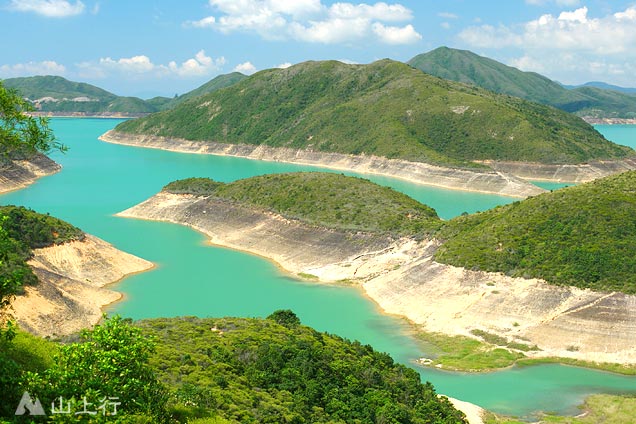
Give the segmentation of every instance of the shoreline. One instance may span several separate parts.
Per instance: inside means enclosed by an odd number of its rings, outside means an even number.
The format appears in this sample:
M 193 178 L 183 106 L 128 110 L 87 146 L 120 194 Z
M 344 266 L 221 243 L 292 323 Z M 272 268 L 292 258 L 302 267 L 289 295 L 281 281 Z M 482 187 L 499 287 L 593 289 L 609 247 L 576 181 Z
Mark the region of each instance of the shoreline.
M 146 271 L 155 267 L 153 263 L 120 250 L 102 239 L 87 234 L 83 241 L 75 241 L 33 250 L 33 259 L 28 262 L 38 278 L 38 285 L 24 287 L 24 293 L 15 297 L 11 305 L 14 316 L 21 328 L 33 334 L 44 337 L 56 337 L 68 335 L 99 323 L 103 316 L 103 308 L 122 299 L 124 294 L 107 287 L 133 274 Z
M 271 162 L 278 162 L 319 167 L 341 171 L 395 178 L 417 184 L 433 187 L 517 198 L 524 198 L 547 192 L 521 178 L 489 168 L 480 170 L 452 168 L 398 159 L 388 159 L 381 157 L 361 155 L 353 155 L 330 152 L 317 152 L 259 145 L 232 144 L 192 141 L 174 138 L 129 135 L 110 130 L 98 138 L 107 143 L 136 147 L 149 148 L 180 153 L 199 154 L 234 157 Z
M 16 160 L 12 161 L 4 167 L 0 167 L 0 195 L 5 194 L 25 188 L 35 183 L 41 178 L 56 174 L 62 170 L 62 166 L 46 156 L 41 154 L 37 154 L 29 160 Z
M 382 314 L 402 318 L 412 325 L 416 333 L 440 333 L 450 338 L 458 336 L 479 340 L 471 331 L 476 330 L 503 337 L 513 346 L 537 344 L 541 350 L 537 352 L 524 351 L 518 362 L 555 362 L 628 374 L 636 373 L 636 348 L 631 344 L 634 322 L 626 322 L 617 327 L 611 322 L 612 304 L 617 313 L 622 313 L 628 305 L 636 303 L 636 297 L 614 293 L 600 293 L 568 287 L 551 286 L 539 280 L 516 279 L 493 273 L 471 271 L 434 262 L 432 256 L 438 245 L 433 241 L 419 243 L 406 239 L 387 241 L 380 251 L 377 245 L 361 253 L 360 246 L 366 242 L 362 239 L 354 243 L 358 250 L 341 243 L 336 249 L 331 244 L 327 250 L 338 250 L 332 257 L 325 258 L 315 250 L 329 232 L 315 228 L 306 228 L 306 234 L 316 233 L 316 240 L 304 240 L 304 251 L 300 252 L 280 229 L 289 230 L 289 226 L 300 226 L 269 213 L 254 214 L 233 222 L 233 217 L 248 213 L 237 207 L 229 207 L 217 216 L 215 210 L 223 206 L 203 198 L 186 195 L 174 195 L 162 192 L 139 204 L 117 214 L 121 217 L 178 223 L 205 234 L 210 244 L 261 256 L 295 279 L 330 284 L 349 280 L 360 287 L 361 294 L 374 302 Z M 610 319 L 597 318 L 600 310 Z M 300 274 L 313 275 L 316 279 L 306 279 Z M 493 348 L 502 347 L 482 341 Z M 207 213 L 196 216 L 204 209 Z M 533 299 L 532 304 L 523 299 Z

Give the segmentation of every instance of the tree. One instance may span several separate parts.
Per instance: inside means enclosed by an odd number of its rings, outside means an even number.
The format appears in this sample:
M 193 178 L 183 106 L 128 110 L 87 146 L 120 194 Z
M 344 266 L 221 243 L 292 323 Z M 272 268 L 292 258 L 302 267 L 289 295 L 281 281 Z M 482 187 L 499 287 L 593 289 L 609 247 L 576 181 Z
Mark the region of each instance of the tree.
M 292 311 L 288 309 L 283 310 L 276 310 L 266 318 L 272 320 L 285 327 L 290 328 L 298 326 L 301 322 L 297 315 Z
M 0 80 L 0 154 L 4 160 L 19 158 L 27 158 L 38 152 L 46 154 L 54 150 L 66 151 L 67 147 L 56 141 L 52 132 L 48 126 L 47 118 L 29 116 L 27 113 L 34 110 L 32 106 L 18 94 L 16 90 L 6 88 Z
M 156 378 L 152 369 L 147 363 L 154 350 L 154 342 L 143 335 L 141 329 L 130 325 L 130 321 L 116 316 L 106 319 L 104 323 L 95 326 L 93 330 L 83 330 L 81 334 L 82 343 L 73 343 L 62 347 L 59 354 L 55 359 L 54 365 L 42 374 L 29 374 L 27 385 L 30 393 L 34 393 L 47 404 L 61 397 L 65 401 L 72 400 L 73 409 L 82 410 L 85 400 L 93 405 L 93 410 L 105 399 L 115 398 L 120 407 L 117 415 L 139 415 L 153 418 L 153 422 L 162 422 L 167 420 L 166 405 L 167 393 L 163 386 Z

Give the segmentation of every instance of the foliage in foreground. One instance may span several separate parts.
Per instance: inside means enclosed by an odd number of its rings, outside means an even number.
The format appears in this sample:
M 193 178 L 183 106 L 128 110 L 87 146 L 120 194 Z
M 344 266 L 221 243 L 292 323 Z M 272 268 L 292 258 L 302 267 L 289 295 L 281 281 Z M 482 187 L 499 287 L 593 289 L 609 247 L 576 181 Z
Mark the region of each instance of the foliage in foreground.
M 630 171 L 584 184 L 555 191 L 481 213 L 457 218 L 448 222 L 437 236 L 446 241 L 436 254 L 437 261 L 467 268 L 504 273 L 512 276 L 530 278 L 542 278 L 553 284 L 567 285 L 604 291 L 636 292 L 636 171 Z
M 456 410 L 446 398 L 438 397 L 430 383 L 422 384 L 416 371 L 394 362 L 389 355 L 375 351 L 370 347 L 305 327 L 291 310 L 275 311 L 268 319 L 223 318 L 219 319 L 178 318 L 144 320 L 135 325 L 118 317 L 111 318 L 91 330 L 82 331 L 80 342 L 60 345 L 21 333 L 0 350 L 0 366 L 5 372 L 0 377 L 0 384 L 7 399 L 0 415 L 11 420 L 23 390 L 40 400 L 48 414 L 52 403 L 62 397 L 64 410 L 69 402 L 71 414 L 59 414 L 54 417 L 55 422 L 76 422 L 73 413 L 84 410 L 84 396 L 96 415 L 88 417 L 90 422 L 105 422 L 116 418 L 120 422 L 192 422 L 237 423 L 404 423 L 457 424 L 465 422 L 463 413 Z M 110 397 L 118 404 L 116 417 L 102 412 L 113 413 L 112 404 L 102 402 Z
M 372 347 L 313 330 L 299 324 L 290 311 L 279 311 L 266 320 L 234 318 L 213 319 L 183 318 L 146 320 L 139 323 L 146 333 L 157 339 L 157 351 L 150 361 L 161 380 L 176 393 L 171 406 L 183 418 L 210 417 L 239 423 L 311 423 L 330 422 L 363 423 L 463 423 L 465 418 L 444 398 L 439 398 L 430 383 L 422 384 L 418 372 L 394 362 L 389 355 L 375 351 Z
M 62 398 L 62 410 L 66 409 L 68 401 L 71 414 L 63 414 L 55 417 L 62 421 L 74 422 L 77 418 L 73 414 L 85 409 L 97 412 L 91 419 L 95 422 L 107 421 L 115 415 L 126 422 L 135 422 L 134 416 L 142 422 L 165 422 L 169 419 L 165 407 L 167 399 L 167 391 L 156 379 L 155 372 L 148 363 L 155 347 L 154 342 L 139 329 L 119 317 L 113 317 L 89 330 L 81 331 L 80 342 L 60 346 L 59 351 L 53 358 L 52 365 L 43 371 L 26 374 L 22 380 L 21 388 L 38 397 L 48 413 L 48 406 Z M 86 407 L 85 400 L 91 407 Z
M 176 193 L 188 193 L 202 196 L 211 195 L 239 203 L 273 211 L 286 217 L 329 228 L 413 236 L 433 233 L 441 224 L 435 210 L 395 190 L 375 184 L 365 179 L 330 173 L 306 172 L 304 173 L 276 174 L 259 176 L 240 180 L 226 184 L 217 182 L 204 178 L 192 178 L 173 182 L 164 187 L 165 191 Z
M 65 151 L 65 147 L 56 141 L 54 135 L 48 127 L 48 120 L 44 118 L 37 118 L 29 116 L 25 113 L 33 110 L 32 106 L 20 97 L 15 90 L 6 88 L 0 80 L 0 165 L 7 160 L 28 158 L 37 153 L 47 153 L 55 149 Z

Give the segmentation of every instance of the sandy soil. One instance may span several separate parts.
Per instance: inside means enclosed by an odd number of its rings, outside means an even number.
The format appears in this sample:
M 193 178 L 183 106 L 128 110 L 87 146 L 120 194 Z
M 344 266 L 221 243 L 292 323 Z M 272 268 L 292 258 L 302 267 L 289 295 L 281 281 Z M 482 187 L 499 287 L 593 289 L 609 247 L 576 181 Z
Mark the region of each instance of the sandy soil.
M 16 297 L 12 304 L 13 314 L 21 327 L 37 335 L 55 337 L 69 334 L 96 324 L 102 318 L 102 307 L 121 298 L 121 294 L 104 288 L 107 284 L 113 283 L 132 273 L 144 271 L 153 267 L 152 263 L 119 250 L 101 239 L 87 235 L 84 241 L 76 241 L 35 250 L 34 256 L 29 263 L 38 277 L 40 283 L 25 288 L 25 293 Z

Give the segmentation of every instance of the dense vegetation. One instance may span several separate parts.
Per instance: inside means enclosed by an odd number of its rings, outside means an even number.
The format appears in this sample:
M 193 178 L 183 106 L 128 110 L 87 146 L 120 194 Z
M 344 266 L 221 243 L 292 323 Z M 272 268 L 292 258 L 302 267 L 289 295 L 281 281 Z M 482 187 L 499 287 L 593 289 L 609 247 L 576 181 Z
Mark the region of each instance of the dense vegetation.
M 102 413 L 113 413 L 113 404 L 104 403 L 103 398 L 116 397 L 118 422 L 277 423 L 420 423 L 459 424 L 465 422 L 463 414 L 453 408 L 447 399 L 438 397 L 430 383 L 421 384 L 418 372 L 393 362 L 391 357 L 370 347 L 302 326 L 293 311 L 275 311 L 268 319 L 223 318 L 219 319 L 177 318 L 145 320 L 134 326 L 118 317 L 111 318 L 89 331 L 83 331 L 79 342 L 59 345 L 22 333 L 0 350 L 0 386 L 3 396 L 0 414 L 10 420 L 24 390 L 39 398 L 47 413 L 52 402 L 61 398 L 69 404 L 71 414 L 83 410 L 85 395 L 91 411 L 100 405 L 106 406 L 91 418 L 92 422 L 111 422 L 114 417 Z M 75 422 L 76 416 L 57 415 L 56 422 Z
M 395 190 L 375 184 L 364 179 L 331 173 L 305 172 L 299 173 L 264 175 L 236 181 L 228 184 L 219 183 L 205 178 L 195 178 L 177 181 L 167 185 L 163 190 L 174 193 L 187 193 L 199 195 L 211 195 L 243 204 L 274 211 L 286 217 L 325 227 L 359 231 L 389 233 L 396 235 L 419 235 L 433 233 L 442 223 L 433 209 Z
M 224 419 L 210 422 L 273 423 L 333 422 L 360 423 L 464 423 L 462 414 L 454 410 L 447 400 L 438 398 L 430 383 L 421 384 L 417 372 L 394 362 L 387 354 L 376 352 L 369 346 L 316 331 L 298 324 L 287 312 L 281 321 L 281 312 L 266 320 L 229 318 L 218 319 L 179 318 L 141 321 L 141 328 L 157 338 L 157 353 L 150 360 L 160 379 L 175 391 L 174 410 L 180 410 L 184 417 L 215 416 Z
M 63 221 L 48 215 L 43 215 L 23 207 L 9 206 L 1 206 L 0 211 L 0 319 L 2 308 L 8 304 L 11 296 L 21 292 L 23 286 L 36 283 L 37 279 L 33 272 L 26 262 L 32 255 L 32 249 L 58 244 L 71 240 L 82 239 L 84 234 L 81 230 Z
M 438 261 L 472 269 L 501 272 L 514 276 L 542 278 L 553 284 L 569 285 L 606 291 L 619 291 L 627 293 L 636 293 L 636 213 L 636 171 L 631 171 L 576 186 L 541 195 L 485 212 L 454 219 L 447 223 L 437 236 L 446 240 L 435 256 Z
M 470 161 L 490 159 L 559 163 L 579 163 L 595 158 L 617 158 L 633 154 L 632 150 L 607 141 L 589 125 L 576 117 L 556 109 L 430 76 L 402 63 L 382 60 L 368 65 L 348 65 L 334 61 L 302 63 L 286 69 L 275 69 L 259 72 L 231 86 L 183 103 L 171 110 L 121 124 L 116 127 L 118 131 L 216 142 L 256 144 L 330 152 L 364 154 L 457 166 L 477 166 Z
M 432 51 L 413 57 L 408 64 L 429 74 L 450 80 L 470 84 L 496 92 L 523 98 L 531 101 L 553 106 L 580 116 L 636 118 L 636 94 L 598 87 L 583 86 L 569 90 L 560 84 L 534 72 L 524 72 L 491 59 L 477 55 L 469 51 L 441 47 Z

